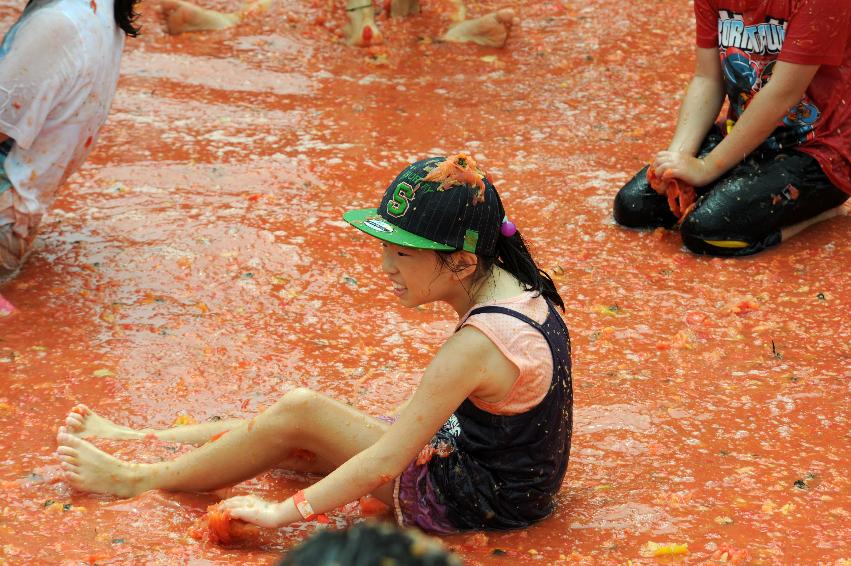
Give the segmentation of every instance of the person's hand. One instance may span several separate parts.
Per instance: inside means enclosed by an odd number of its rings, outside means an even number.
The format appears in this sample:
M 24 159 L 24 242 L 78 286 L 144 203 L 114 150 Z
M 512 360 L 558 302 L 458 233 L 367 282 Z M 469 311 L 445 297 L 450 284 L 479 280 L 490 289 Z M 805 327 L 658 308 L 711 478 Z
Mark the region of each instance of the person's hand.
M 264 527 L 274 528 L 284 526 L 290 523 L 293 519 L 288 520 L 284 503 L 270 502 L 255 496 L 251 495 L 228 498 L 219 504 L 220 508 L 228 511 L 232 517 Z
M 698 158 L 682 152 L 666 150 L 657 153 L 653 165 L 656 176 L 662 179 L 676 178 L 696 187 L 707 185 L 720 176 L 704 159 Z

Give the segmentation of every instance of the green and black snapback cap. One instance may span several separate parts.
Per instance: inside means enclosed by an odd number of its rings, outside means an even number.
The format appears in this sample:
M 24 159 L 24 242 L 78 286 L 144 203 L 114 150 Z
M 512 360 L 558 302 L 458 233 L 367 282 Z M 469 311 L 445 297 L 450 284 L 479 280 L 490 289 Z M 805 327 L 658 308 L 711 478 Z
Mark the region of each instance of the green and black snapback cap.
M 418 161 L 405 168 L 387 188 L 378 208 L 350 210 L 343 215 L 344 220 L 360 230 L 383 241 L 405 247 L 443 251 L 463 250 L 487 257 L 494 257 L 505 211 L 495 188 L 486 175 L 477 169 L 474 160 L 462 154 L 448 158 L 460 167 L 475 174 L 478 182 L 474 184 L 450 183 L 424 180 L 430 172 L 446 161 L 447 157 L 434 157 Z

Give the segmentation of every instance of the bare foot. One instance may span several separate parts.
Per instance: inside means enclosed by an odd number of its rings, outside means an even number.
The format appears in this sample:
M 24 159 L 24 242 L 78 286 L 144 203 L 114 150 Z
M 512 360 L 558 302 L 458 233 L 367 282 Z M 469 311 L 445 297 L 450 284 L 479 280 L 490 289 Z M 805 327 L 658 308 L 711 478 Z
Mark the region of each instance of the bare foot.
M 843 204 L 839 206 L 829 209 L 811 218 L 790 226 L 785 227 L 781 231 L 781 241 L 785 241 L 799 233 L 805 229 L 813 225 L 838 216 L 848 215 L 848 211 Z
M 69 433 L 64 427 L 60 427 L 57 437 L 58 447 L 57 452 L 61 461 L 65 479 L 74 488 L 81 491 L 114 495 L 121 497 L 132 497 L 148 490 L 141 481 L 144 477 L 141 464 L 126 463 L 100 450 L 88 442 Z
M 71 409 L 65 421 L 66 431 L 81 438 L 94 437 L 123 440 L 142 439 L 147 433 L 134 430 L 124 426 L 118 425 L 102 417 L 94 412 L 85 405 L 80 404 Z
M 466 8 L 464 0 L 451 0 L 455 7 L 455 12 L 450 15 L 450 19 L 454 22 L 463 22 L 466 18 Z
M 346 43 L 350 45 L 365 47 L 383 44 L 383 38 L 375 23 L 373 6 L 371 0 L 348 0 L 347 9 L 349 20 L 344 27 L 344 35 Z
M 161 0 L 161 7 L 166 20 L 166 26 L 169 33 L 175 35 L 186 32 L 224 29 L 236 25 L 241 19 L 240 14 L 232 13 L 224 13 L 206 9 L 182 0 Z
M 246 4 L 240 12 L 240 20 L 244 19 L 248 16 L 252 16 L 261 12 L 267 11 L 271 5 L 273 0 L 256 0 Z
M 503 9 L 479 18 L 464 21 L 452 27 L 440 38 L 444 41 L 462 43 L 469 42 L 488 47 L 503 47 L 507 40 L 514 21 L 514 11 L 510 9 Z
M 391 0 L 390 5 L 390 13 L 391 17 L 402 17 L 419 13 L 420 9 L 418 0 Z

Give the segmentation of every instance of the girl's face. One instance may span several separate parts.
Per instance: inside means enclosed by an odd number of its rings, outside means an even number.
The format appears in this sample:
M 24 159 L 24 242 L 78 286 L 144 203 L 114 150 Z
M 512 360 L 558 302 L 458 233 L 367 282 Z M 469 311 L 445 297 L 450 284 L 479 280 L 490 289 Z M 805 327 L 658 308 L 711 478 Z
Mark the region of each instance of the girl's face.
M 404 306 L 413 307 L 436 301 L 450 301 L 457 295 L 461 285 L 455 273 L 442 267 L 434 251 L 403 247 L 383 242 L 382 270 L 389 276 L 393 292 Z

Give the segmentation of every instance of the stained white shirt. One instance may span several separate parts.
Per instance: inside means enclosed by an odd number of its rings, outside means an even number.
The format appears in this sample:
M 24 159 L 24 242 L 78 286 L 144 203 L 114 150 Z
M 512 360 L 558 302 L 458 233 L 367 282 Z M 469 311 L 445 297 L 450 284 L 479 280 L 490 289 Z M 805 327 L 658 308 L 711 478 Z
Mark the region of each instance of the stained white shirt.
M 16 190 L 14 202 L 3 202 L 12 198 L 12 190 L 0 195 L 0 214 L 12 204 L 17 214 L 41 217 L 55 198 L 57 188 L 80 166 L 90 152 L 97 138 L 98 131 L 105 121 L 116 89 L 125 34 L 114 22 L 113 0 L 34 0 L 7 34 L 0 51 L 0 131 L 15 142 L 4 163 L 5 172 Z M 0 226 L 12 219 L 0 218 Z

